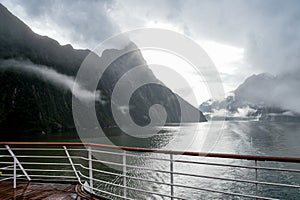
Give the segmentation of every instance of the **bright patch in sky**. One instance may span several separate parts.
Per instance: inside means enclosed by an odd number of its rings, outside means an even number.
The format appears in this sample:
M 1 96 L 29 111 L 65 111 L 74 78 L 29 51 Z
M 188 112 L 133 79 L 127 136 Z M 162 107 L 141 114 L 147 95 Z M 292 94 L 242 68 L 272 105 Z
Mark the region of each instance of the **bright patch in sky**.
M 169 23 L 165 23 L 160 21 L 152 21 L 148 22 L 145 26 L 147 28 L 156 28 L 165 29 L 177 32 L 183 34 L 183 31 L 178 27 L 173 24 Z
M 187 62 L 183 59 L 173 54 L 164 51 L 158 50 L 142 50 L 143 56 L 149 65 L 155 76 L 160 80 L 173 91 L 178 94 L 193 105 L 197 107 L 204 101 L 205 101 L 211 97 L 207 83 L 203 82 L 204 78 L 199 75 L 193 67 Z M 200 41 L 199 44 L 207 53 L 214 63 L 220 74 L 221 79 L 231 75 L 234 76 L 238 72 L 239 66 L 243 63 L 244 55 L 244 49 L 211 41 Z M 178 73 L 181 77 L 185 79 L 189 86 L 192 90 L 196 99 L 196 103 L 193 99 L 193 95 L 186 91 L 188 90 L 182 87 L 182 83 L 175 78 L 170 76 L 169 69 L 164 69 L 151 66 L 151 64 L 157 64 L 168 67 L 172 69 Z M 236 88 L 236 86 L 233 84 L 232 88 L 230 84 L 226 83 L 223 85 L 226 93 Z
M 229 74 L 233 74 L 235 73 L 237 69 L 236 64 L 242 62 L 242 61 L 244 57 L 244 50 L 245 49 L 232 46 L 219 43 L 212 41 L 200 41 L 199 44 L 207 53 L 213 61 L 216 66 L 220 72 L 225 72 Z
M 196 107 L 197 107 L 204 101 L 210 98 L 210 94 L 209 89 L 200 74 L 195 70 L 193 66 L 183 59 L 175 55 L 165 51 L 159 50 L 141 50 L 143 56 L 150 68 L 153 72 L 155 76 L 174 92 L 183 98 Z M 186 84 L 177 77 L 183 78 Z M 154 64 L 159 65 L 159 67 L 155 66 L 150 66 Z
M 212 41 L 198 41 L 198 44 L 205 50 L 208 55 L 212 60 L 220 74 L 221 79 L 223 80 L 223 84 L 225 92 L 227 93 L 233 90 L 235 90 L 238 85 L 242 81 L 238 74 L 243 74 L 239 71 L 242 67 L 246 73 L 246 67 L 247 65 L 244 58 L 244 49 L 242 48 L 237 47 Z

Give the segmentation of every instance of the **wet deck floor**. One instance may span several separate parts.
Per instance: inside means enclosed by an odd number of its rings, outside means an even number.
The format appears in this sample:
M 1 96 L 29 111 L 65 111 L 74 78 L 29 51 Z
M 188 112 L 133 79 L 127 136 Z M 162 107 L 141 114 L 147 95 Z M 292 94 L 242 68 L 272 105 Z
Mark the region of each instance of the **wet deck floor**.
M 39 200 L 43 199 L 48 200 L 69 200 L 96 199 L 91 196 L 83 193 L 79 196 L 78 189 L 80 192 L 80 185 L 76 183 L 45 183 L 37 182 L 17 181 L 17 185 L 16 189 L 13 189 L 13 181 L 0 181 L 0 200 L 20 200 L 18 199 L 27 200 Z

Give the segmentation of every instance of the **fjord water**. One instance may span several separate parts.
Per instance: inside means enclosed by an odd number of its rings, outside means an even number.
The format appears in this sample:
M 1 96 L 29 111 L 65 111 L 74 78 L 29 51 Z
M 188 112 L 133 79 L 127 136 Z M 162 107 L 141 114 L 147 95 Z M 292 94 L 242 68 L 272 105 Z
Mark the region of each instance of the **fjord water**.
M 248 122 L 224 122 L 214 123 L 214 127 L 209 126 L 209 123 L 205 123 L 191 124 L 179 127 L 173 126 L 166 127 L 162 130 L 166 131 L 159 142 L 164 144 L 163 139 L 171 140 L 175 137 L 179 137 L 178 141 L 184 141 L 188 134 L 195 130 L 194 125 L 198 127 L 198 134 L 193 136 L 195 142 L 191 142 L 188 150 L 185 142 L 174 145 L 176 150 L 187 150 L 196 151 L 201 150 L 200 140 L 205 138 L 200 135 L 204 133 L 215 134 L 220 134 L 216 141 L 205 140 L 212 145 L 211 152 L 255 155 L 266 155 L 292 157 L 299 157 L 300 153 L 300 125 L 296 123 L 255 122 Z M 235 179 L 255 180 L 255 171 L 251 169 L 234 168 L 175 163 L 174 168 L 175 171 L 180 172 L 219 177 L 223 177 Z M 251 184 L 201 178 L 189 177 L 178 175 L 174 175 L 175 184 L 186 185 L 214 190 L 228 191 L 238 193 L 255 195 L 255 185 Z M 278 183 L 295 184 L 300 184 L 300 176 L 295 173 L 288 173 L 262 170 L 258 172 L 258 181 L 270 181 Z M 260 185 L 258 194 L 260 195 L 283 199 L 297 199 L 300 195 L 300 189 L 291 189 Z M 232 196 L 222 195 L 214 193 L 183 188 L 175 188 L 175 195 L 191 199 L 232 199 Z M 223 162 L 232 164 L 254 166 L 254 161 L 236 160 L 228 159 L 224 161 L 224 159 L 198 158 L 193 158 L 185 156 L 175 156 L 174 159 L 179 159 L 196 161 Z M 150 177 L 140 170 L 131 171 L 138 176 L 145 176 L 144 178 L 152 180 L 170 182 L 169 174 L 154 173 Z M 165 170 L 169 170 L 169 163 L 167 162 L 148 160 L 149 161 L 142 160 L 139 165 Z M 140 187 L 144 187 L 145 190 L 158 191 L 167 194 L 171 191 L 169 186 L 161 187 L 161 185 L 145 183 L 144 185 L 139 182 Z M 277 163 L 271 162 L 267 163 L 260 161 L 257 166 L 282 167 L 287 167 L 300 169 L 300 164 L 295 164 Z M 163 157 L 168 159 L 168 156 Z M 245 197 L 240 198 L 245 200 Z
M 170 146 L 175 150 L 203 151 L 203 140 L 208 136 L 204 134 L 216 135 L 219 137 L 212 137 L 212 140 L 204 140 L 211 147 L 209 152 L 241 154 L 258 155 L 266 155 L 290 157 L 300 157 L 300 124 L 296 123 L 268 122 L 249 122 L 251 121 L 237 122 L 216 122 L 212 127 L 210 123 L 201 123 L 187 124 L 182 126 L 172 125 L 156 128 L 161 130 L 157 136 L 153 137 L 149 140 L 137 140 L 133 141 L 121 134 L 114 128 L 106 130 L 106 134 L 110 135 L 110 140 L 114 143 L 119 145 L 144 147 L 153 148 L 169 148 L 167 144 L 174 144 Z M 194 174 L 237 179 L 255 180 L 255 173 L 254 169 L 248 169 L 191 164 L 181 163 L 174 163 L 174 172 L 180 172 Z M 255 184 L 241 183 L 230 181 L 216 180 L 204 178 L 189 177 L 180 175 L 174 175 L 174 184 L 187 185 L 200 188 L 255 195 Z M 300 176 L 295 173 L 268 171 L 258 171 L 258 181 L 270 181 L 278 183 L 295 184 L 300 185 Z M 283 199 L 296 199 L 300 197 L 300 189 L 281 188 L 261 185 L 259 187 L 259 195 Z M 214 193 L 191 189 L 176 187 L 174 195 L 190 199 L 239 199 L 230 196 Z M 170 170 L 170 162 L 143 158 L 127 158 L 127 164 L 160 170 Z M 170 183 L 170 175 L 166 173 L 162 173 L 147 171 L 140 169 L 128 169 L 128 175 L 149 180 Z M 166 194 L 170 195 L 170 186 L 135 180 L 128 180 L 127 185 L 150 191 Z M 224 163 L 254 166 L 254 161 L 228 159 L 206 158 L 199 158 L 188 156 L 174 156 L 175 159 Z M 73 139 L 64 134 L 59 135 L 38 135 L 33 138 L 27 137 L 18 138 L 18 140 L 45 141 L 74 141 L 79 139 Z M 259 161 L 258 166 L 285 167 L 300 169 L 299 164 L 267 162 Z M 160 197 L 157 195 L 144 194 L 128 190 L 128 196 L 137 199 L 169 199 Z M 122 195 L 122 189 L 104 184 L 99 184 L 98 188 L 105 188 L 109 191 Z M 122 162 L 122 157 L 116 158 L 111 155 L 106 155 L 102 154 L 100 159 L 116 162 Z M 101 177 L 118 184 L 122 184 L 123 179 L 113 176 L 107 177 Z M 96 143 L 104 143 L 104 138 L 88 138 L 85 140 Z M 152 157 L 169 159 L 169 155 L 153 154 L 142 154 L 145 155 L 151 155 Z M 242 196 L 240 199 L 246 199 Z
M 300 157 L 300 124 L 296 123 L 260 122 L 254 122 L 246 121 L 244 122 L 215 122 L 213 127 L 208 123 L 202 123 L 188 124 L 179 127 L 175 125 L 165 126 L 160 132 L 159 136 L 153 138 L 152 142 L 136 144 L 117 135 L 112 141 L 127 146 L 140 146 L 156 148 L 164 148 L 174 140 L 176 140 L 175 145 L 171 145 L 174 150 L 200 151 L 204 149 L 201 140 L 207 138 L 207 135 L 203 137 L 203 134 L 214 134 L 219 136 L 211 138 L 214 140 L 204 140 L 211 147 L 210 152 L 257 155 L 266 155 L 290 157 Z M 255 180 L 255 169 L 250 169 L 210 166 L 180 163 L 174 163 L 174 171 L 186 173 L 236 179 Z M 229 181 L 216 180 L 204 178 L 189 177 L 180 175 L 174 175 L 174 184 L 187 185 L 195 187 L 232 192 L 255 195 L 255 185 L 253 184 Z M 258 171 L 258 182 L 270 181 L 278 183 L 295 184 L 300 184 L 300 178 L 299 174 L 282 172 L 268 171 Z M 296 189 L 282 188 L 260 185 L 258 194 L 260 195 L 283 199 L 297 199 L 300 195 L 300 190 Z M 230 196 L 179 187 L 175 189 L 175 195 L 189 199 L 234 199 Z M 138 169 L 130 169 L 129 175 L 154 181 L 170 183 L 170 174 L 151 172 Z M 170 170 L 170 165 L 168 161 L 145 159 L 128 159 L 127 163 L 144 167 L 161 170 Z M 254 161 L 210 158 L 197 158 L 189 156 L 174 156 L 174 159 L 214 162 L 253 166 L 255 165 Z M 170 186 L 134 180 L 130 180 L 128 184 L 130 186 L 166 194 L 170 194 Z M 287 167 L 300 169 L 299 164 L 291 164 L 259 161 L 257 166 L 282 167 Z M 149 194 L 142 194 L 128 190 L 129 196 L 142 199 L 165 199 L 156 195 L 149 196 Z M 165 158 L 169 159 L 168 155 L 151 154 L 152 157 Z M 110 191 L 122 194 L 119 189 L 112 187 Z M 123 181 L 116 177 L 113 182 L 118 183 Z M 106 185 L 99 185 L 99 187 L 110 187 Z M 197 135 L 191 132 L 197 130 Z M 193 141 L 188 142 L 192 137 Z M 241 197 L 240 199 L 245 199 L 245 197 Z M 191 137 L 187 136 L 192 133 Z M 240 198 L 234 197 L 235 200 Z

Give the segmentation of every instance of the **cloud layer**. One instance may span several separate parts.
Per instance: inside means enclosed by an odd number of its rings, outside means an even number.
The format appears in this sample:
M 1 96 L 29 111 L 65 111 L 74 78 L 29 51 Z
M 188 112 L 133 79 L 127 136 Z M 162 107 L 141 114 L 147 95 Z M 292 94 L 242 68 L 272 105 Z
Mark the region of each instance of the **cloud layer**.
M 243 48 L 245 49 L 245 59 L 251 65 L 253 72 L 270 72 L 276 74 L 284 73 L 287 71 L 298 70 L 300 44 L 300 7 L 298 1 L 290 0 L 286 1 L 274 0 L 259 1 L 261 0 L 243 1 L 236 0 L 230 1 L 219 0 L 215 1 L 164 1 L 161 3 L 156 1 L 152 1 L 145 4 L 139 1 L 134 0 L 132 1 L 116 1 L 117 6 L 112 6 L 113 10 L 109 13 L 114 13 L 116 23 L 121 24 L 120 26 L 129 29 L 138 26 L 145 26 L 150 21 L 165 23 L 169 23 L 179 28 L 186 34 L 195 39 L 207 40 L 211 40 Z M 118 16 L 123 19 L 126 18 L 125 14 L 130 8 L 134 8 L 135 12 L 130 15 L 129 20 L 120 20 Z
M 118 0 L 112 1 L 91 1 L 87 2 L 82 0 L 50 1 L 44 0 L 38 1 L 30 0 L 26 1 L 18 0 L 1 0 L 1 2 L 36 30 L 43 30 L 55 38 L 59 38 L 64 41 L 86 48 L 92 48 L 105 39 L 121 31 L 144 27 L 150 24 L 168 24 L 174 27 L 195 39 L 211 40 L 244 48 L 246 53 L 246 59 L 252 66 L 254 71 L 262 71 L 277 74 L 298 69 L 300 45 L 300 8 L 298 0 L 290 0 L 284 1 L 276 0 L 228 1 L 221 0 L 215 1 L 182 1 L 178 0 L 152 1 L 146 1 L 132 0 L 122 1 Z
M 108 15 L 109 9 L 111 5 L 112 1 L 95 1 L 73 0 L 67 0 L 63 1 L 55 0 L 39 0 L 41 1 L 31 0 L 26 1 L 18 0 L 0 0 L 10 11 L 30 26 L 33 30 L 39 34 L 46 35 L 55 39 L 64 44 L 70 43 L 76 47 L 87 48 L 93 49 L 100 42 L 109 37 L 120 30 Z
M 29 61 L 19 61 L 11 59 L 10 60 L 6 60 L 0 61 L 0 69 L 11 70 L 16 70 L 20 71 L 29 75 L 37 75 L 43 79 L 56 86 L 60 88 L 62 88 L 71 91 L 74 96 L 80 100 L 86 102 L 95 101 L 100 101 L 100 91 L 96 91 L 94 92 L 84 89 L 80 84 L 75 81 L 74 77 L 65 75 L 58 72 L 45 66 L 40 65 L 36 65 Z

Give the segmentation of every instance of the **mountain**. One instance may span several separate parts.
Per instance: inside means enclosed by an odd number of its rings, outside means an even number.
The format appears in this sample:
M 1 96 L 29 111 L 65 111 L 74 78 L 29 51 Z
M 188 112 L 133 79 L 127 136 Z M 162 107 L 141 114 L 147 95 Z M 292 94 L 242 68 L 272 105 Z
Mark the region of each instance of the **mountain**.
M 36 34 L 25 24 L 7 10 L 4 6 L 0 4 L 0 112 L 0 133 L 5 134 L 40 133 L 54 133 L 70 131 L 74 131 L 75 127 L 72 112 L 72 95 L 79 98 L 87 98 L 88 94 L 93 93 L 87 88 L 82 88 L 82 94 L 72 94 L 71 90 L 74 79 L 80 66 L 83 61 L 91 52 L 90 50 L 79 50 L 75 49 L 70 45 L 61 46 L 58 42 L 48 37 Z M 179 105 L 181 102 L 187 113 L 201 115 L 200 121 L 207 121 L 201 112 L 179 97 L 166 87 L 156 84 L 150 84 L 140 88 L 135 92 L 130 100 L 130 114 L 136 123 L 143 126 L 150 122 L 148 111 L 151 105 L 156 104 L 164 105 L 168 114 L 167 123 L 173 123 L 180 122 L 182 114 Z M 149 80 L 154 83 L 161 83 L 156 78 L 148 67 L 140 51 L 135 51 L 120 57 L 110 64 L 99 82 L 97 89 L 101 94 L 101 100 L 96 102 L 96 109 L 99 122 L 102 127 L 116 126 L 111 110 L 111 96 L 115 85 L 121 77 L 135 66 L 144 65 L 137 79 L 142 80 Z M 95 63 L 91 67 L 101 67 L 102 60 L 113 55 L 119 51 L 124 51 L 128 48 L 132 48 L 136 44 L 130 43 L 124 50 L 109 49 L 104 51 L 101 58 L 92 53 Z M 80 86 L 86 85 L 89 80 L 85 80 Z M 130 83 L 133 80 L 125 80 Z
M 273 121 L 300 121 L 300 114 L 294 109 L 289 109 L 288 102 L 288 96 L 285 97 L 284 101 L 279 101 L 281 100 L 276 97 L 280 96 L 284 96 L 281 93 L 281 88 L 285 88 L 285 81 L 287 77 L 279 76 L 274 76 L 270 74 L 266 73 L 262 73 L 257 75 L 253 75 L 249 77 L 235 90 L 223 100 L 219 101 L 209 100 L 205 102 L 200 105 L 200 110 L 206 113 L 206 117 L 214 116 L 218 115 L 218 111 L 223 110 L 227 113 L 226 119 L 229 120 L 236 119 L 241 120 L 255 119 Z

